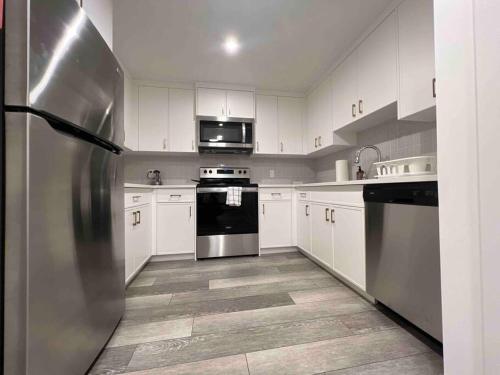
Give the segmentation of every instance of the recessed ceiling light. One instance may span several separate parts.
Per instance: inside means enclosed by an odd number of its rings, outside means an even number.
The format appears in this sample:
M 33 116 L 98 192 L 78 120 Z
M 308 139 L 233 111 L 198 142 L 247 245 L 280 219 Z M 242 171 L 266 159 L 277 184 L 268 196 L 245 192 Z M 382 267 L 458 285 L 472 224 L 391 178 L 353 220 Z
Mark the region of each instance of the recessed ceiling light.
M 223 44 L 223 47 L 227 54 L 232 55 L 236 54 L 238 52 L 240 48 L 240 44 L 237 38 L 233 36 L 228 36 L 225 40 Z

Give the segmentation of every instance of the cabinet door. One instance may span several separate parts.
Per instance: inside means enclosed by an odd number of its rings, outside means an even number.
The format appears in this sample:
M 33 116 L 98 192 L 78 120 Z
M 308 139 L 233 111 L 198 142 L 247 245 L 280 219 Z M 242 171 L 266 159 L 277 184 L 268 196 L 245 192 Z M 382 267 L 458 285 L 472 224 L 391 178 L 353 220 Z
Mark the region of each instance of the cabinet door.
M 217 117 L 222 116 L 228 116 L 226 108 L 226 90 L 203 88 L 198 88 L 197 93 L 196 112 L 198 116 L 213 116 Z
M 255 105 L 254 92 L 248 91 L 241 91 L 227 90 L 227 117 L 244 118 L 255 118 Z
M 385 21 L 376 28 L 358 48 L 358 117 L 363 117 L 392 103 L 396 102 L 397 98 L 397 54 L 396 31 L 396 23 L 395 14 L 393 13 L 385 19 Z
M 297 243 L 300 248 L 305 251 L 309 253 L 311 252 L 311 216 L 311 210 L 310 203 L 306 202 L 298 202 L 297 207 Z
M 291 201 L 266 201 L 264 202 L 260 202 L 260 218 L 259 222 L 260 226 L 260 240 L 261 248 L 266 248 L 292 246 L 292 206 Z
M 398 45 L 399 59 L 399 86 L 398 115 L 400 119 L 431 121 L 435 120 L 435 110 L 428 113 L 422 113 L 422 111 L 435 107 L 436 102 L 434 97 L 433 82 L 435 75 L 434 44 L 433 0 L 405 0 L 398 8 L 398 30 L 399 40 Z
M 338 130 L 356 120 L 358 113 L 357 108 L 358 102 L 357 55 L 358 57 L 357 51 L 355 51 L 345 59 L 335 70 L 332 77 L 332 90 L 333 126 L 334 130 Z
M 152 249 L 152 234 L 151 211 L 151 207 L 150 205 L 144 206 L 137 209 L 137 219 L 138 223 L 136 227 L 137 229 L 137 239 L 135 255 L 134 260 L 134 271 L 143 265 L 146 260 L 150 257 Z
M 167 151 L 168 117 L 168 89 L 155 87 L 141 86 L 139 89 L 139 142 L 139 151 Z
M 312 254 L 320 260 L 326 265 L 333 269 L 334 248 L 333 247 L 333 231 L 332 224 L 330 220 L 330 205 L 316 204 L 311 204 L 311 211 L 312 219 L 311 217 L 312 235 Z
M 255 148 L 255 152 L 261 154 L 277 154 L 278 152 L 278 103 L 278 99 L 276 96 L 258 95 L 256 97 L 256 112 L 255 133 L 256 139 Z
M 125 281 L 127 281 L 133 273 L 135 269 L 134 268 L 135 254 L 137 242 L 136 237 L 137 230 L 136 225 L 135 214 L 136 210 L 137 209 L 134 208 L 125 210 Z
M 138 95 L 138 88 L 131 78 L 125 75 L 124 80 L 124 125 L 125 137 L 124 146 L 136 152 L 139 148 L 138 141 L 139 134 L 137 113 Z
M 194 107 L 194 91 L 185 89 L 169 89 L 169 151 L 176 152 L 195 152 L 195 130 Z
M 194 253 L 195 245 L 195 225 L 194 208 L 192 203 L 179 204 L 163 203 L 157 203 L 157 210 L 156 234 L 157 238 L 157 254 L 177 254 Z
M 366 266 L 365 265 L 365 242 L 364 209 L 359 208 L 333 207 L 334 233 L 334 246 L 335 250 L 334 257 L 334 270 L 359 287 L 364 291 L 366 286 L 365 279 Z
M 279 152 L 283 154 L 303 154 L 302 140 L 303 134 L 304 106 L 304 98 L 282 97 L 278 97 L 278 117 L 279 147 Z
M 318 150 L 332 145 L 333 139 L 332 96 L 332 78 L 328 77 L 318 88 L 317 119 L 318 123 L 316 128 L 318 132 Z

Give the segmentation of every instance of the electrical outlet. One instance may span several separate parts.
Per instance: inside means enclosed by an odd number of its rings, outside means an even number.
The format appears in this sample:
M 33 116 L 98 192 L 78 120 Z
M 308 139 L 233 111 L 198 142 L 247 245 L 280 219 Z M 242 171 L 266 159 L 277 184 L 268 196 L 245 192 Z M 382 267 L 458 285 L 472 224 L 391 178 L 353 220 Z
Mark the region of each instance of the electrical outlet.
M 275 170 L 273 169 L 271 169 L 269 173 L 270 177 L 271 178 L 275 178 Z

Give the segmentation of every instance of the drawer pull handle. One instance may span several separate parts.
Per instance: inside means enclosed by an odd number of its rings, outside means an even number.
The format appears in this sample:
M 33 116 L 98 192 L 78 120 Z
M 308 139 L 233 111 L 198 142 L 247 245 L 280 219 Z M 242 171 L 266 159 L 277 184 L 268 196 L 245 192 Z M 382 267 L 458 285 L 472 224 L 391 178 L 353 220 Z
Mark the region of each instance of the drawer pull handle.
M 132 199 L 133 202 L 138 202 L 141 197 L 142 196 L 136 195 L 138 196 L 133 196 Z
M 170 198 L 175 199 L 179 199 L 181 198 L 181 194 L 170 194 Z
M 331 209 L 330 214 L 330 219 L 332 224 L 335 223 L 335 219 L 334 215 L 335 211 L 334 209 Z
M 309 216 L 309 205 L 306 205 L 305 208 L 305 215 L 308 216 Z
M 132 225 L 135 226 L 137 225 L 137 212 L 134 212 L 132 213 L 133 217 L 133 221 Z
M 325 219 L 328 223 L 330 221 L 329 214 L 330 209 L 328 208 L 326 208 L 325 211 Z
M 142 223 L 141 222 L 141 211 L 137 211 L 138 218 L 137 223 L 138 224 Z

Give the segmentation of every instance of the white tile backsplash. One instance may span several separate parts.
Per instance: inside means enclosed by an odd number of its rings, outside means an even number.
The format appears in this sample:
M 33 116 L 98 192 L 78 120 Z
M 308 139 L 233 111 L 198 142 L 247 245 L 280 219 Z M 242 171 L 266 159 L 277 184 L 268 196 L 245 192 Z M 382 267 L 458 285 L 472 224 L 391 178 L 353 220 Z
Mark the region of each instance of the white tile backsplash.
M 430 123 L 399 121 L 394 120 L 358 133 L 358 146 L 354 147 L 316 159 L 249 156 L 227 155 L 195 155 L 177 156 L 154 154 L 129 154 L 125 156 L 125 181 L 132 183 L 148 183 L 146 173 L 148 169 L 159 169 L 164 183 L 184 183 L 199 178 L 199 167 L 219 165 L 250 167 L 252 171 L 252 181 L 259 183 L 268 184 L 277 183 L 335 181 L 335 161 L 339 159 L 348 159 L 351 171 L 351 179 L 357 169 L 353 162 L 356 150 L 363 145 L 375 145 L 381 149 L 382 160 L 386 160 L 423 155 L 435 155 L 437 151 L 436 124 Z M 370 167 L 372 163 L 376 161 L 376 153 L 372 150 L 367 150 L 362 154 L 361 161 L 362 168 L 371 178 L 375 173 L 375 169 Z M 275 173 L 275 178 L 269 177 L 272 169 Z

